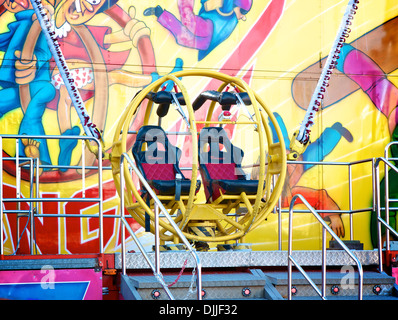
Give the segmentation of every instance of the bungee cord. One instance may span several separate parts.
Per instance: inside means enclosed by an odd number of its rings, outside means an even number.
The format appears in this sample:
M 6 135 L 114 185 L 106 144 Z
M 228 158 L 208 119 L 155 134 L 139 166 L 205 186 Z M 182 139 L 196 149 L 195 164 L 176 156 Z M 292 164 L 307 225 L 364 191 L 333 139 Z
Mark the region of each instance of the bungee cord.
M 310 138 L 311 128 L 314 124 L 314 118 L 316 114 L 322 107 L 322 103 L 333 71 L 336 67 L 341 49 L 349 36 L 350 35 L 352 23 L 355 15 L 358 9 L 359 0 L 349 0 L 348 4 L 334 42 L 332 46 L 314 92 L 311 99 L 303 121 L 298 131 L 295 132 L 291 140 L 290 148 L 293 155 L 292 159 L 297 158 L 298 154 L 303 153 L 310 142 Z
M 96 125 L 92 123 L 89 115 L 86 110 L 83 100 L 73 78 L 70 72 L 54 32 L 52 23 L 41 1 L 42 0 L 31 0 L 32 6 L 35 12 L 50 50 L 54 58 L 54 60 L 58 68 L 63 81 L 68 92 L 86 135 L 90 137 L 101 139 L 101 135 Z

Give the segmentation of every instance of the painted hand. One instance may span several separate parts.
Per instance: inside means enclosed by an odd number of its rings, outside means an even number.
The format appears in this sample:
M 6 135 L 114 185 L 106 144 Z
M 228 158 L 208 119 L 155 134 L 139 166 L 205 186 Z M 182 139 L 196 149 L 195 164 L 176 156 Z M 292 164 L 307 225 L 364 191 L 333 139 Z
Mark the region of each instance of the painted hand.
M 15 61 L 15 66 L 16 72 L 15 70 L 16 83 L 21 85 L 30 83 L 33 79 L 34 81 L 36 68 L 35 68 L 37 60 L 36 61 L 36 57 L 34 54 L 32 60 L 26 60 L 21 58 L 21 51 L 18 50 L 14 52 L 17 59 Z
M 136 11 L 134 6 L 131 6 L 128 11 L 131 18 L 131 19 L 126 25 L 123 31 L 125 35 L 129 37 L 132 41 L 134 46 L 137 47 L 138 42 L 141 37 L 145 36 L 149 37 L 150 35 L 150 30 L 145 24 L 145 23 L 136 19 L 135 18 Z
M 334 214 L 327 217 L 330 219 L 330 225 L 329 225 L 339 238 L 344 237 L 345 235 L 345 231 L 343 223 L 339 214 Z

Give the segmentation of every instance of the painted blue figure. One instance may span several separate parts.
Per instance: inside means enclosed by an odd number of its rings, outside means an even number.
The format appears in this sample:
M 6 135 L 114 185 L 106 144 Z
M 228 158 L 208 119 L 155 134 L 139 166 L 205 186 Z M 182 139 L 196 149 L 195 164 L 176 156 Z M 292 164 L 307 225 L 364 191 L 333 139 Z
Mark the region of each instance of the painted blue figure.
M 323 161 L 323 160 L 335 147 L 339 142 L 342 136 L 349 142 L 353 142 L 353 138 L 351 134 L 347 129 L 343 127 L 341 123 L 337 122 L 331 126 L 333 127 L 327 127 L 322 133 L 318 139 L 310 144 L 302 155 L 302 161 L 317 162 Z M 275 116 L 282 133 L 286 147 L 289 148 L 290 142 L 287 130 L 282 118 L 278 113 L 274 113 Z M 274 143 L 278 141 L 275 129 L 272 123 L 269 122 L 273 135 Z M 304 164 L 304 171 L 308 170 L 314 166 L 314 164 Z
M 46 108 L 46 104 L 55 97 L 55 89 L 50 81 L 50 75 L 49 62 L 51 54 L 44 36 L 41 32 L 38 38 L 33 53 L 32 61 L 21 61 L 21 54 L 30 29 L 32 26 L 32 17 L 35 11 L 30 9 L 15 13 L 15 21 L 8 25 L 9 31 L 0 35 L 0 50 L 5 52 L 2 65 L 0 67 L 0 84 L 2 88 L 0 91 L 0 117 L 2 117 L 8 112 L 21 107 L 21 99 L 20 88 L 22 84 L 29 86 L 30 101 L 25 111 L 24 116 L 21 122 L 18 134 L 23 135 L 46 135 L 42 123 L 42 117 Z M 38 148 L 42 164 L 51 164 L 51 161 L 47 145 L 46 139 L 36 139 L 34 146 Z M 22 72 L 31 71 L 28 77 L 25 72 L 21 78 L 21 69 L 17 70 L 16 66 L 26 66 Z M 20 147 L 20 155 L 25 156 L 25 146 L 21 142 Z
M 330 226 L 338 237 L 344 237 L 345 233 L 344 226 L 339 211 L 339 207 L 325 189 L 315 189 L 297 185 L 304 172 L 315 166 L 313 164 L 290 163 L 287 167 L 287 174 L 281 198 L 281 207 L 289 207 L 292 199 L 296 194 L 302 194 L 305 198 L 315 210 L 319 210 L 321 217 L 326 221 L 330 222 Z M 302 161 L 321 162 L 331 152 L 343 137 L 349 142 L 354 141 L 351 133 L 338 122 L 333 125 L 325 129 L 317 140 L 309 145 L 306 150 L 298 159 Z M 283 120 L 279 114 L 275 113 L 274 114 L 281 130 L 287 150 L 290 143 L 287 131 Z M 278 140 L 275 129 L 271 121 L 269 124 L 273 134 L 273 141 L 275 144 Z
M 159 23 L 173 34 L 178 44 L 190 48 L 198 49 L 198 59 L 199 61 L 206 57 L 212 50 L 228 38 L 234 30 L 237 25 L 239 20 L 246 20 L 246 15 L 252 7 L 252 0 L 201 0 L 201 6 L 198 16 L 193 13 L 194 0 L 178 0 L 177 2 L 181 20 L 179 20 L 171 13 L 166 10 L 163 10 L 160 6 L 147 8 L 144 12 L 145 16 L 155 15 Z

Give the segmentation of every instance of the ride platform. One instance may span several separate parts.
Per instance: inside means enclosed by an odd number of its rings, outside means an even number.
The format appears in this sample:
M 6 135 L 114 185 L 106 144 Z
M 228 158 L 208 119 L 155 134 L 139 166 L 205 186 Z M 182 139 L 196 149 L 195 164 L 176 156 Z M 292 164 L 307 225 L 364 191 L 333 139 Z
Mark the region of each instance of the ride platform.
M 107 218 L 119 219 L 121 228 L 111 252 L 121 250 L 121 253 L 105 253 L 103 220 L 104 216 L 102 162 L 98 160 L 98 193 L 98 197 L 86 197 L 85 186 L 77 191 L 82 197 L 73 200 L 69 197 L 53 199 L 41 197 L 39 192 L 23 199 L 8 195 L 12 198 L 0 198 L 3 209 L 3 202 L 84 202 L 98 204 L 95 214 L 83 214 L 80 207 L 70 212 L 42 213 L 32 206 L 22 212 L 20 208 L 7 208 L 4 214 L 16 213 L 25 218 L 31 218 L 29 246 L 31 255 L 0 255 L 0 299 L 75 299 L 108 300 L 112 299 L 135 300 L 180 299 L 243 299 L 282 300 L 293 294 L 293 299 L 319 298 L 305 276 L 294 271 L 290 278 L 291 253 L 283 250 L 265 251 L 245 250 L 199 251 L 212 245 L 243 241 L 246 234 L 262 223 L 278 206 L 285 180 L 287 163 L 286 148 L 276 118 L 260 98 L 241 80 L 212 72 L 205 75 L 224 81 L 217 91 L 205 91 L 191 104 L 185 88 L 179 80 L 180 76 L 204 76 L 200 74 L 180 72 L 161 79 L 141 91 L 132 101 L 117 128 L 111 153 L 106 160 L 110 160 L 114 187 L 119 196 L 119 212 L 107 214 Z M 301 194 L 297 194 L 291 200 L 289 214 L 289 251 L 291 250 L 293 206 L 298 198 L 322 226 L 322 250 L 293 251 L 295 266 L 308 270 L 316 286 L 325 285 L 322 268 L 327 266 L 326 297 L 352 299 L 362 298 L 355 295 L 363 289 L 364 299 L 395 299 L 397 279 L 377 269 L 383 261 L 389 272 L 392 254 L 397 257 L 398 251 L 387 249 L 382 260 L 382 250 L 347 249 L 341 240 L 343 250 L 326 250 L 326 230 L 336 242 L 340 239 Z M 34 220 L 43 217 L 73 218 L 98 218 L 98 253 L 91 255 L 32 255 L 38 242 L 46 243 L 46 236 L 36 242 Z M 259 161 L 243 162 L 244 151 L 233 144 L 225 129 L 227 125 L 242 125 L 251 127 L 244 133 L 257 138 L 259 153 Z M 166 131 L 160 125 L 170 104 L 174 104 L 185 123 L 185 129 L 176 133 Z M 238 107 L 248 111 L 250 121 L 225 119 L 217 121 L 212 120 L 216 102 L 220 102 L 220 109 Z M 154 252 L 147 252 L 136 233 L 125 216 L 126 212 L 136 223 L 154 236 Z M 169 141 L 168 135 L 187 135 L 192 141 L 183 145 L 192 149 L 186 169 L 179 162 L 183 151 Z M 145 112 L 144 121 L 137 132 L 129 131 L 141 106 Z M 175 81 L 181 92 L 164 93 L 159 86 L 169 80 Z M 203 107 L 204 99 L 210 100 L 205 120 L 196 120 L 193 112 Z M 160 247 L 171 243 L 185 246 L 186 250 L 159 251 Z M 141 252 L 127 252 L 126 238 L 130 237 Z M 158 104 L 158 119 L 151 118 L 152 103 Z M 32 186 L 35 182 L 39 191 L 38 180 L 31 175 L 26 185 Z M 97 156 L 102 154 L 100 143 L 97 150 L 89 150 Z M 77 252 L 87 252 L 81 241 Z M 131 141 L 126 135 L 134 136 L 136 142 Z M 258 174 L 253 175 L 254 167 L 259 169 Z M 184 177 L 182 169 L 191 173 Z M 269 122 L 274 124 L 275 134 L 270 126 Z M 207 126 L 197 130 L 197 124 Z M 0 253 L 4 253 L 0 238 Z M 149 121 L 158 120 L 156 126 Z M 16 196 L 20 193 L 18 182 Z M 344 213 L 354 213 L 352 208 Z M 371 207 L 360 211 L 372 211 Z M 74 238 L 80 232 L 68 236 Z M 359 277 L 359 269 L 365 273 Z M 50 228 L 40 230 L 48 233 Z
M 126 253 L 126 275 L 122 274 L 121 254 L 55 255 L 24 255 L 2 256 L 0 260 L 0 298 L 24 300 L 36 299 L 53 300 L 167 300 L 168 298 L 158 280 L 150 270 L 142 253 Z M 288 287 L 287 272 L 287 251 L 270 251 L 222 251 L 198 252 L 202 267 L 202 300 L 286 300 Z M 176 300 L 196 300 L 195 263 L 187 251 L 162 251 L 159 256 L 163 278 Z M 326 299 L 339 300 L 358 299 L 358 277 L 347 253 L 342 250 L 327 250 L 328 265 L 326 279 Z M 363 267 L 363 300 L 398 300 L 396 279 L 383 272 L 378 272 L 378 250 L 354 250 Z M 301 266 L 307 270 L 311 278 L 317 286 L 321 287 L 321 251 L 295 251 L 294 255 Z M 293 300 L 321 299 L 299 271 L 293 271 L 292 279 Z M 150 251 L 147 256 L 153 261 L 155 253 Z
M 230 299 L 263 300 L 287 300 L 288 285 L 286 268 L 287 264 L 287 251 L 231 251 L 197 252 L 202 264 L 202 298 L 208 300 Z M 122 276 L 120 290 L 124 299 L 139 300 L 159 300 L 168 299 L 157 279 L 152 273 L 142 272 L 147 265 L 140 253 L 129 253 L 125 256 L 128 271 L 126 276 Z M 327 299 L 358 300 L 358 278 L 347 253 L 341 250 L 327 250 L 328 267 L 327 272 Z M 395 278 L 377 271 L 378 261 L 378 250 L 354 250 L 364 268 L 363 299 L 370 300 L 398 300 L 396 289 Z M 188 260 L 185 268 L 190 269 L 178 278 L 178 271 L 189 256 L 185 251 L 166 251 L 160 253 L 160 264 L 168 267 L 163 269 L 165 282 L 170 285 L 170 290 L 176 299 L 196 299 L 192 274 L 196 264 Z M 312 279 L 317 286 L 321 286 L 321 251 L 294 251 L 295 257 L 302 267 L 308 269 Z M 321 299 L 301 273 L 294 271 L 292 277 L 293 300 L 306 299 Z M 115 269 L 121 268 L 121 254 L 115 254 Z M 149 253 L 150 259 L 154 258 L 154 253 Z M 172 275 L 168 272 L 167 268 L 174 271 Z

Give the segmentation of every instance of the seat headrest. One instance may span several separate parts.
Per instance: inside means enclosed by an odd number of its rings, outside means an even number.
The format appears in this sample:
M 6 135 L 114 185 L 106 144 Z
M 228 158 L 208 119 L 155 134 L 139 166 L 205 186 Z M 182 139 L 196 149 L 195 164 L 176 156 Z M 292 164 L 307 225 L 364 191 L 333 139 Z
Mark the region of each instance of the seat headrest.
M 243 151 L 239 148 L 234 146 L 229 139 L 226 131 L 221 127 L 205 127 L 200 131 L 199 138 L 199 155 L 201 163 L 231 163 L 240 164 L 242 160 L 243 156 Z M 204 147 L 207 143 L 209 146 L 209 151 L 204 151 Z M 225 147 L 225 151 L 221 151 L 220 144 Z
M 136 141 L 145 142 L 150 143 L 148 142 L 153 142 L 157 141 L 161 143 L 165 144 L 167 139 L 166 133 L 164 131 L 160 126 L 151 125 L 147 125 L 142 127 L 141 127 L 138 132 L 136 137 Z
M 222 127 L 205 127 L 201 129 L 199 137 L 199 141 L 203 143 L 217 142 L 222 144 L 229 143 L 230 143 L 230 141 L 226 132 Z
M 172 145 L 169 141 L 164 130 L 160 126 L 152 125 L 148 125 L 140 128 L 137 134 L 136 141 L 132 149 L 133 154 L 140 162 L 155 163 L 177 163 L 180 156 L 181 152 L 178 148 Z M 145 151 L 141 150 L 144 143 L 148 144 L 147 145 L 147 149 Z M 159 149 L 158 143 L 164 146 L 164 150 Z

